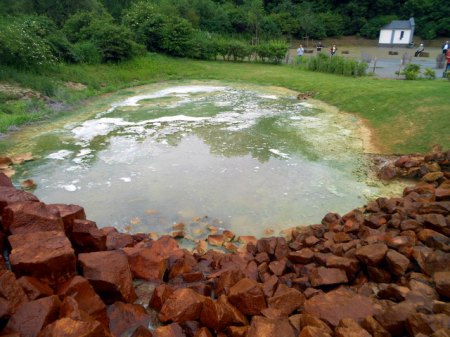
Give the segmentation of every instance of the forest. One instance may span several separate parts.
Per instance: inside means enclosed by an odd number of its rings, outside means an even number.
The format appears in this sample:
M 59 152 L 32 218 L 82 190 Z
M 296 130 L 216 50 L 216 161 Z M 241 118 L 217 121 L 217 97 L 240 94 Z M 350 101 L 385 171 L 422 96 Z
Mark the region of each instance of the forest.
M 79 0 L 0 0 L 0 64 L 27 69 L 60 62 L 92 64 L 125 60 L 149 52 L 156 52 L 179 57 L 189 57 L 199 59 L 214 59 L 219 56 L 225 59 L 240 60 L 256 54 L 260 60 L 276 63 L 282 59 L 291 39 L 323 39 L 329 37 L 356 35 L 372 39 L 377 38 L 380 28 L 394 19 L 407 19 L 414 16 L 417 25 L 416 34 L 423 39 L 433 39 L 439 37 L 450 36 L 450 2 L 446 0 L 320 0 L 313 1 L 291 0 Z

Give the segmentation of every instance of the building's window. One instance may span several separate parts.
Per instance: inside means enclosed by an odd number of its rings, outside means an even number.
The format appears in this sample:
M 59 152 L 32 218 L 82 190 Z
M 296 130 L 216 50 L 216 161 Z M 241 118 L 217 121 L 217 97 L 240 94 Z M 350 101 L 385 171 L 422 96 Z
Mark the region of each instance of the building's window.
M 404 36 L 404 31 L 401 31 L 400 34 L 400 40 L 402 40 Z

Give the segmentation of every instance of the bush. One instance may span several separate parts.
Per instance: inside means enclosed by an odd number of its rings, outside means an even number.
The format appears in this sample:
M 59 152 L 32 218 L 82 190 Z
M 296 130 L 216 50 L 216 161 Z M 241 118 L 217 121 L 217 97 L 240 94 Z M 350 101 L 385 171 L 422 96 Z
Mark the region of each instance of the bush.
M 0 19 L 0 63 L 14 66 L 18 68 L 27 68 L 38 67 L 55 63 L 57 60 L 53 54 L 52 46 L 40 31 L 34 28 L 32 22 L 35 17 L 20 17 L 16 18 L 4 18 Z
M 256 51 L 259 57 L 263 62 L 268 61 L 272 63 L 280 63 L 284 60 L 286 53 L 288 49 L 288 46 L 286 42 L 281 40 L 273 40 L 266 42 L 262 43 L 256 47 Z
M 436 74 L 434 70 L 430 68 L 426 68 L 424 71 L 424 77 L 427 79 L 434 79 L 436 78 Z
M 190 44 L 190 48 L 188 52 L 187 56 L 192 58 L 209 60 L 216 59 L 218 52 L 218 48 L 217 37 L 207 32 L 197 31 L 193 36 Z
M 405 66 L 404 70 L 399 73 L 402 75 L 404 75 L 406 80 L 416 80 L 418 77 L 420 73 L 420 65 L 411 63 L 406 66 Z
M 101 62 L 102 56 L 100 51 L 96 44 L 91 41 L 82 41 L 73 45 L 73 53 L 75 58 L 75 62 L 81 63 L 92 64 L 97 64 Z
M 172 56 L 184 57 L 188 55 L 191 47 L 192 37 L 193 39 L 194 30 L 191 24 L 187 20 L 176 17 L 168 21 L 164 26 L 162 30 L 163 34 L 162 39 L 162 45 L 163 51 Z

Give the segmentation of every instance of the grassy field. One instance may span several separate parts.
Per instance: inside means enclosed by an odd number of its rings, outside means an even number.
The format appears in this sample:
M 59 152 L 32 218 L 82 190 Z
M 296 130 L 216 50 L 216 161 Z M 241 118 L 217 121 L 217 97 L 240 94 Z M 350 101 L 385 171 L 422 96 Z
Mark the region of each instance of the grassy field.
M 55 112 L 71 109 L 89 97 L 128 87 L 149 83 L 181 79 L 218 80 L 280 86 L 302 92 L 309 91 L 315 93 L 315 98 L 335 106 L 343 111 L 352 113 L 362 118 L 373 131 L 374 141 L 382 153 L 407 153 L 428 151 L 433 144 L 441 143 L 445 148 L 450 148 L 450 82 L 442 79 L 409 81 L 389 80 L 372 77 L 352 78 L 302 71 L 290 65 L 269 65 L 265 64 L 198 61 L 170 58 L 159 55 L 150 55 L 117 65 L 63 65 L 44 70 L 39 73 L 20 72 L 7 68 L 0 68 L 0 131 L 5 131 L 12 125 L 18 125 L 26 122 L 54 116 Z M 1 83 L 13 83 L 36 90 L 50 99 L 16 100 L 22 95 L 15 93 L 1 93 Z M 69 82 L 82 83 L 87 87 L 81 90 L 66 85 Z

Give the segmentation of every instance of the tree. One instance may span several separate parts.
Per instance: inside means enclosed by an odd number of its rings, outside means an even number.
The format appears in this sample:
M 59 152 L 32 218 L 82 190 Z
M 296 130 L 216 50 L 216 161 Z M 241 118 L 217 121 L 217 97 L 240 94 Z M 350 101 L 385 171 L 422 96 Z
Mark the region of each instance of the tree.
M 163 51 L 170 55 L 182 57 L 187 56 L 190 48 L 190 43 L 194 34 L 194 30 L 191 24 L 187 20 L 177 17 L 171 19 L 164 25 L 163 30 L 162 45 Z

